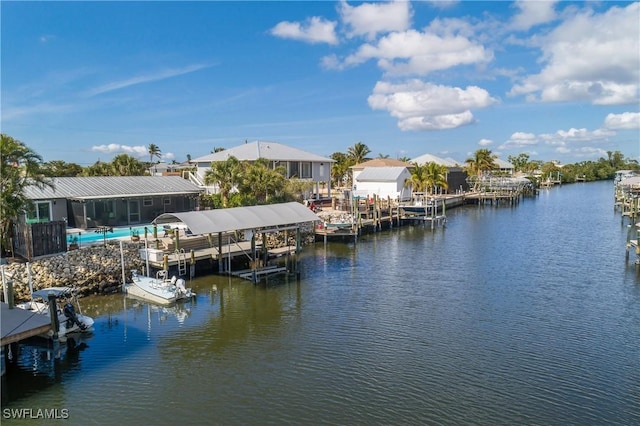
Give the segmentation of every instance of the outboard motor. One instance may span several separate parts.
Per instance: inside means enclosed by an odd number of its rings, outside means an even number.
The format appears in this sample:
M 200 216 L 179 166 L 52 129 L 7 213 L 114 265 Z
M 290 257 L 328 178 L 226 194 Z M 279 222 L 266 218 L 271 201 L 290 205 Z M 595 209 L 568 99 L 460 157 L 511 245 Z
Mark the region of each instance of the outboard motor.
M 187 291 L 185 287 L 185 280 L 181 278 L 179 279 L 177 279 L 175 283 L 177 290 L 178 293 L 185 294 L 186 296 L 187 292 Z
M 82 331 L 87 327 L 79 321 L 75 312 L 75 308 L 71 302 L 67 302 L 64 306 L 63 310 L 66 318 L 67 318 L 66 327 L 69 330 L 75 323 L 79 326 Z

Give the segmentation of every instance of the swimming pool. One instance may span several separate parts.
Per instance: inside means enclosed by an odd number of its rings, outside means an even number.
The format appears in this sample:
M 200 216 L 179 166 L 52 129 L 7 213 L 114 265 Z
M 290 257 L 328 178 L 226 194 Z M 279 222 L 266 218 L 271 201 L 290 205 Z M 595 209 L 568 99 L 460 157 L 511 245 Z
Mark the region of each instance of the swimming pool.
M 78 238 L 77 242 L 80 246 L 88 244 L 101 243 L 106 236 L 107 240 L 119 238 L 130 237 L 134 231 L 138 232 L 140 237 L 144 239 L 144 232 L 145 226 L 137 226 L 133 227 L 129 227 L 111 228 L 113 232 L 107 232 L 105 236 L 102 231 L 89 230 L 78 232 L 67 232 L 67 242 L 71 243 L 74 237 Z M 153 236 L 153 225 L 146 225 L 147 231 L 149 236 Z M 161 228 L 157 231 L 161 235 L 165 231 Z

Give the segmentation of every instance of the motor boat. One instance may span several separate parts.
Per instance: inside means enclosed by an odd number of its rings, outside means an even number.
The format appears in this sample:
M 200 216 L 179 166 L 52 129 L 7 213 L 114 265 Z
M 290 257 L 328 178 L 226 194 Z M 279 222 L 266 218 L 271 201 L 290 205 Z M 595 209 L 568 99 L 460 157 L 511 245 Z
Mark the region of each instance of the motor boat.
M 163 305 L 169 305 L 179 300 L 190 299 L 195 295 L 190 288 L 186 288 L 184 279 L 173 276 L 170 279 L 166 270 L 159 270 L 154 277 L 140 275 L 137 270 L 131 270 L 132 283 L 125 283 L 123 287 L 126 294 L 130 296 Z
M 71 287 L 49 287 L 33 292 L 31 301 L 24 302 L 16 305 L 15 307 L 43 315 L 51 316 L 50 299 L 50 295 L 54 296 L 52 302 L 56 304 L 55 308 L 58 329 L 57 334 L 60 339 L 65 338 L 74 333 L 88 333 L 93 331 L 94 320 L 81 312 L 80 306 L 73 288 Z M 53 337 L 55 331 L 51 330 L 45 337 Z

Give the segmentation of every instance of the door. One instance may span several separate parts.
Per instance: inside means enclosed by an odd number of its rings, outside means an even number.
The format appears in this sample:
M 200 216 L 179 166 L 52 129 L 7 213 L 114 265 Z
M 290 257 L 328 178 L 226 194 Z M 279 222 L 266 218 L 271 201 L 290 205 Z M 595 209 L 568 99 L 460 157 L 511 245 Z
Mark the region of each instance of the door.
M 136 223 L 140 223 L 141 218 L 140 217 L 140 201 L 138 200 L 129 200 L 128 203 L 128 222 L 131 224 Z

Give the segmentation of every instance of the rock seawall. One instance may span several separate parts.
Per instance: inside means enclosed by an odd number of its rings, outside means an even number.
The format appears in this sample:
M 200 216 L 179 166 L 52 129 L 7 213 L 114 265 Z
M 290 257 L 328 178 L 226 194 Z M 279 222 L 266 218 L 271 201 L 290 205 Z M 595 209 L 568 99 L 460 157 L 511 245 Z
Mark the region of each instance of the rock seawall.
M 30 263 L 33 287 L 34 291 L 49 287 L 60 286 L 70 286 L 76 289 L 79 295 L 98 294 L 105 294 L 119 291 L 122 280 L 122 268 L 120 248 L 119 243 L 84 248 L 45 258 L 36 260 Z M 5 279 L 13 279 L 14 297 L 16 303 L 30 299 L 30 294 L 27 267 L 27 263 L 13 263 L 5 266 Z M 144 263 L 138 251 L 140 247 L 136 244 L 124 243 L 123 248 L 125 272 L 129 277 L 131 269 L 143 270 Z

